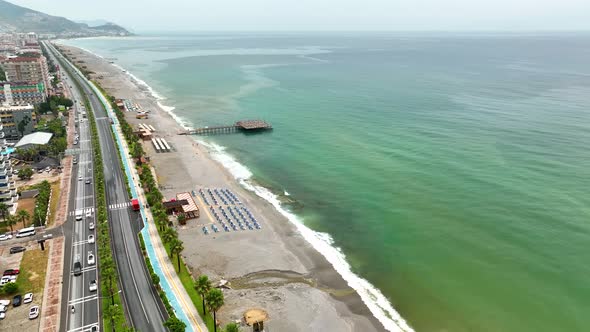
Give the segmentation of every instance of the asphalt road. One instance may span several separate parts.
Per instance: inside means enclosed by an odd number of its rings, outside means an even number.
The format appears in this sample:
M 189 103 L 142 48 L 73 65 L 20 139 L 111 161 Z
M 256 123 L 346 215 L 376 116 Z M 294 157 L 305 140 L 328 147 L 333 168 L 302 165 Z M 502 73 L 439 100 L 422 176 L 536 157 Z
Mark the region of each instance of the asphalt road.
M 139 213 L 132 211 L 129 203 L 130 199 L 119 159 L 119 154 L 112 134 L 110 121 L 102 104 L 83 78 L 76 75 L 75 79 L 80 83 L 91 104 L 96 120 L 102 154 L 108 212 L 113 250 L 113 255 L 116 261 L 123 304 L 129 321 L 134 329 L 144 332 L 153 331 L 166 331 L 163 325 L 168 316 L 156 292 L 144 262 L 137 236 L 137 231 L 143 227 Z M 78 104 L 83 103 L 83 99 L 79 99 Z
M 90 331 L 92 326 L 99 326 L 101 321 L 98 292 L 89 290 L 89 284 L 91 280 L 98 280 L 97 264 L 88 261 L 90 254 L 94 255 L 95 262 L 98 260 L 96 242 L 89 242 L 89 235 L 96 236 L 95 231 L 90 229 L 90 223 L 96 223 L 94 185 L 93 158 L 89 122 L 80 115 L 84 108 L 81 99 L 81 92 L 77 90 L 76 86 L 72 86 L 69 90 L 72 97 L 78 101 L 73 108 L 76 119 L 76 132 L 79 136 L 79 143 L 73 147 L 75 152 L 73 154 L 77 161 L 73 166 L 70 186 L 69 209 L 66 222 L 62 227 L 65 238 L 65 242 L 61 318 L 61 331 Z M 73 276 L 74 262 L 80 262 L 82 266 L 82 274 L 78 276 Z M 76 220 L 76 212 L 81 213 L 83 218 Z M 66 75 L 62 76 L 65 82 L 70 80 Z M 76 308 L 74 312 L 70 311 L 72 307 Z

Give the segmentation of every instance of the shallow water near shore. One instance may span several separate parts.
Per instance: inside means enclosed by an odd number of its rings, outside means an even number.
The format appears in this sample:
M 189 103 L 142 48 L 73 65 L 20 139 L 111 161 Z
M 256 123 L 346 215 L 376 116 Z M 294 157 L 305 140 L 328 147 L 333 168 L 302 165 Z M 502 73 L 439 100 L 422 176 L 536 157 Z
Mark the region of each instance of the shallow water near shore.
M 234 35 L 227 34 L 85 39 L 66 41 L 110 59 L 150 85 L 181 120 L 192 127 L 228 124 L 241 119 L 261 118 L 273 123 L 273 132 L 257 135 L 219 135 L 203 139 L 224 149 L 219 157 L 233 156 L 239 164 L 222 159 L 238 175 L 248 177 L 277 193 L 288 192 L 292 210 L 312 229 L 329 234 L 355 272 L 380 290 L 408 323 L 418 331 L 580 331 L 590 324 L 586 311 L 590 294 L 587 282 L 590 238 L 589 212 L 590 158 L 590 35 L 517 36 L 442 36 L 381 34 L 281 35 Z

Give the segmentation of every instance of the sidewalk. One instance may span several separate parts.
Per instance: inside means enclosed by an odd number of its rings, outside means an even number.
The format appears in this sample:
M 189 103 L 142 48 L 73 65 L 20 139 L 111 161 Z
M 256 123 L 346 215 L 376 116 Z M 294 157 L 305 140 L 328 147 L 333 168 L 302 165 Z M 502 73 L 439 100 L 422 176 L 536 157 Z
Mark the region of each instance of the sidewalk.
M 121 150 L 121 155 L 126 173 L 130 184 L 130 188 L 134 197 L 138 198 L 140 202 L 142 219 L 147 223 L 147 227 L 144 227 L 141 232 L 144 239 L 147 253 L 155 272 L 160 278 L 160 284 L 176 314 L 187 326 L 187 330 L 203 332 L 209 331 L 199 315 L 197 310 L 181 282 L 166 252 L 149 209 L 145 209 L 146 201 L 143 191 L 139 183 L 139 176 L 135 167 L 131 167 L 132 163 L 128 147 L 120 128 L 118 120 L 110 106 L 100 91 L 92 85 L 95 92 L 99 97 L 107 110 L 108 116 L 113 119 L 113 127 L 117 144 Z

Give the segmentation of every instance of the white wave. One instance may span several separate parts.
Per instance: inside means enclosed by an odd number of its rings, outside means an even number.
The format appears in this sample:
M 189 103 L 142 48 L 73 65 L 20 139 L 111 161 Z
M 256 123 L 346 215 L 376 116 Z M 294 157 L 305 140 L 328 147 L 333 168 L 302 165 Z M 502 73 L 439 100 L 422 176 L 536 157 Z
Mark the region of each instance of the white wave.
M 281 206 L 279 197 L 266 188 L 258 185 L 250 181 L 252 174 L 248 168 L 240 163 L 232 156 L 226 152 L 225 148 L 214 143 L 197 140 L 208 148 L 213 158 L 222 164 L 243 187 L 253 192 L 273 205 L 277 211 L 287 218 L 313 247 L 324 256 L 348 284 L 352 288 L 356 291 L 375 317 L 379 320 L 388 331 L 403 332 L 414 331 L 392 306 L 381 291 L 362 278 L 353 273 L 346 257 L 339 248 L 333 246 L 333 239 L 329 234 L 315 231 L 309 228 L 294 214 Z M 289 194 L 285 190 L 285 196 Z
M 286 196 L 290 196 L 290 195 L 285 189 L 284 191 L 284 195 Z

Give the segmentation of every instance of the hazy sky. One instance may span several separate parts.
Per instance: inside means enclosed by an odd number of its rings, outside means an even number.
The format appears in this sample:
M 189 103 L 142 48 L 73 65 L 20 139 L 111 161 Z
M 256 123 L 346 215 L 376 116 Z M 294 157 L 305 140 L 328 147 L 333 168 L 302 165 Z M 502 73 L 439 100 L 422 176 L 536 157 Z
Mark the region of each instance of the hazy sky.
M 62 16 L 75 20 L 106 19 L 137 31 L 180 30 L 213 31 L 228 30 L 232 31 L 247 30 L 288 30 L 292 31 L 307 30 L 535 30 L 590 30 L 590 0 L 9 0 L 10 2 L 54 15 Z

